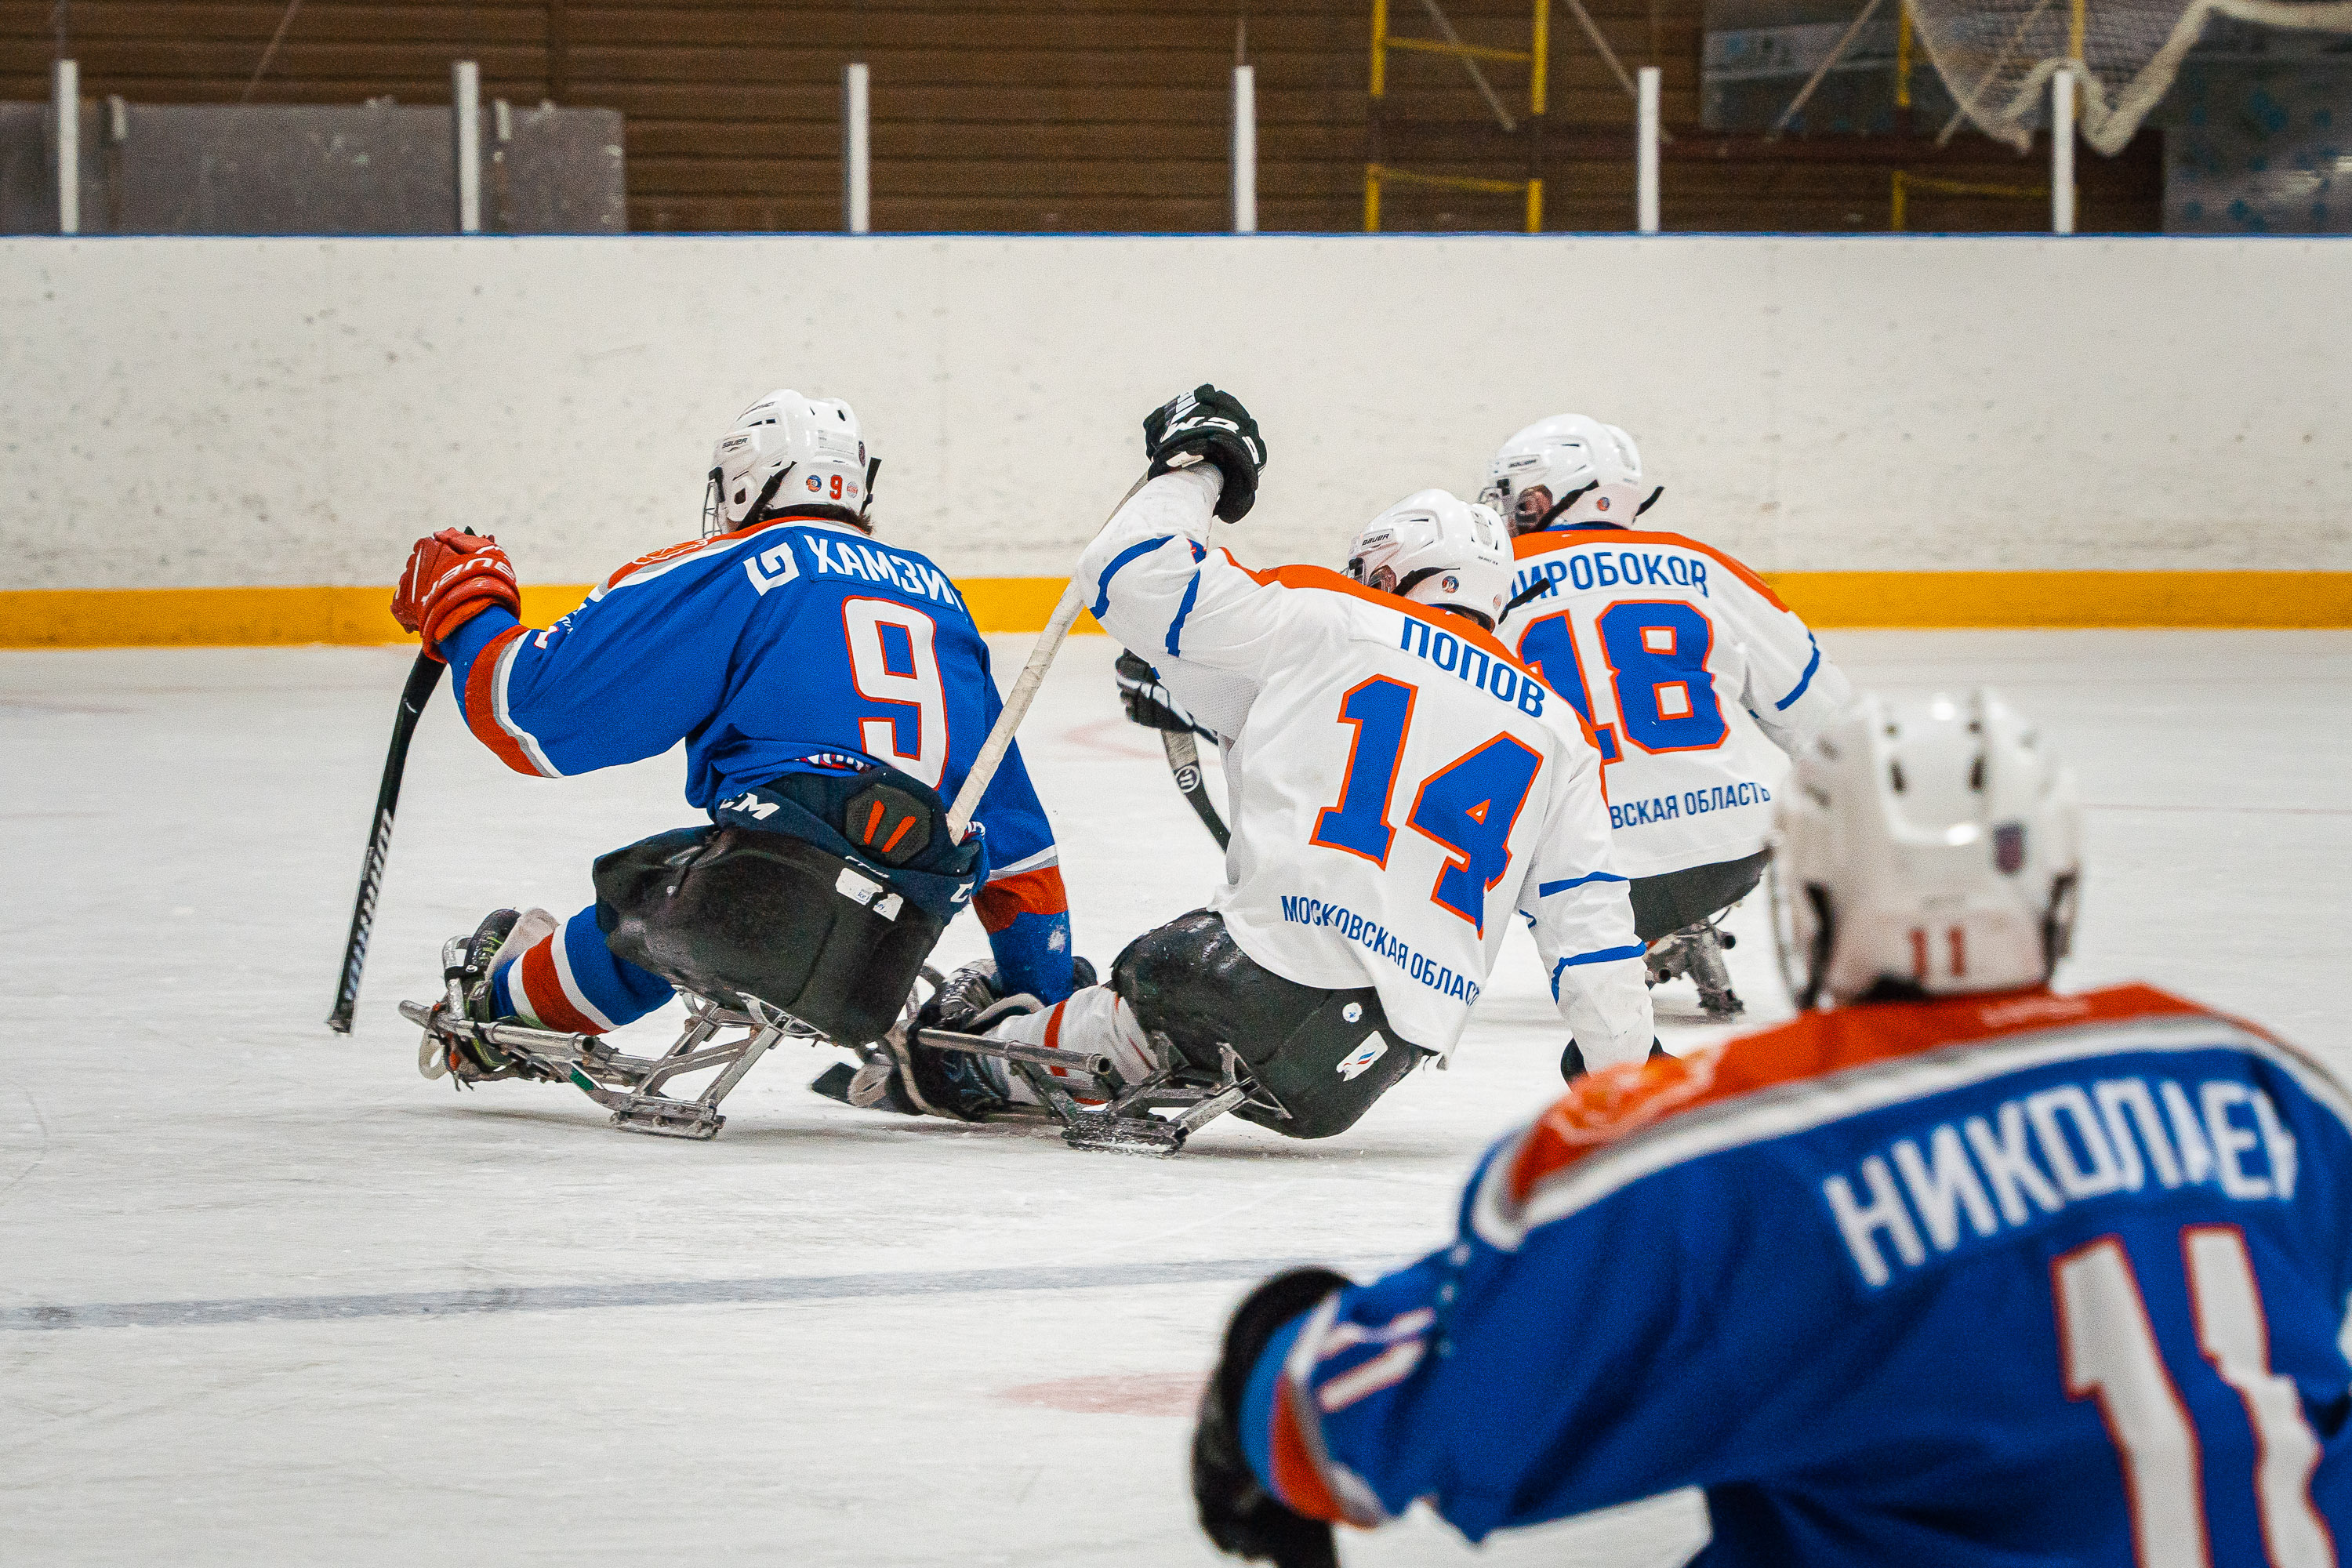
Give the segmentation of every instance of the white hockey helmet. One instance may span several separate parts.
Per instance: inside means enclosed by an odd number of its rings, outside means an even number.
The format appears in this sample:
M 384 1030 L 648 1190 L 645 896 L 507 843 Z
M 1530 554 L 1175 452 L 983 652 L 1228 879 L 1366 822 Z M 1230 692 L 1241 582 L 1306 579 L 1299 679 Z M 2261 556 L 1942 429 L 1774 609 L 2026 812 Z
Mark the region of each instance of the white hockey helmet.
M 1774 889 L 1786 970 L 1800 1006 L 1811 1006 L 1823 990 L 1843 1003 L 1882 985 L 1937 994 L 2007 990 L 2045 984 L 2071 946 L 2080 869 L 2081 813 L 2072 773 L 2042 750 L 2034 727 L 1987 689 L 1968 697 L 1895 702 L 1864 695 L 1848 718 L 1823 732 L 1799 757 L 1779 804 Z
M 1513 557 L 1507 531 L 1491 507 L 1462 500 L 1440 488 L 1416 491 L 1384 510 L 1355 536 L 1349 546 L 1346 574 L 1365 585 L 1427 605 L 1467 611 L 1491 629 L 1500 616 L 1508 589 Z
M 1579 523 L 1615 523 L 1628 527 L 1663 491 L 1645 487 L 1638 447 L 1627 431 L 1579 414 L 1555 416 L 1523 428 L 1503 444 L 1487 466 L 1487 484 L 1478 499 L 1507 518 L 1514 535 Z
M 811 398 L 781 388 L 747 408 L 716 444 L 706 492 L 703 531 L 707 538 L 784 511 L 833 515 L 864 529 L 876 460 L 869 460 L 855 411 L 844 400 Z

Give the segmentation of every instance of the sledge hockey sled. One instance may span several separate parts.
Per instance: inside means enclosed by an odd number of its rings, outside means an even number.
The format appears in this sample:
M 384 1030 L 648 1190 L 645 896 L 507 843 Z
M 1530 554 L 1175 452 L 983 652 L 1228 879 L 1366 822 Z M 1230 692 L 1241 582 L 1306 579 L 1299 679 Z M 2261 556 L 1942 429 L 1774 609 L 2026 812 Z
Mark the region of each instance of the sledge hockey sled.
M 995 1058 L 1027 1083 L 1042 1104 L 1008 1107 L 979 1115 L 982 1121 L 1058 1128 L 1065 1142 L 1073 1148 L 1168 1156 L 1180 1152 L 1192 1133 L 1223 1114 L 1253 1101 L 1278 1117 L 1287 1115 L 1255 1081 L 1231 1046 L 1220 1047 L 1221 1065 L 1213 1072 L 1191 1064 L 1164 1036 L 1154 1031 L 1149 1037 L 1157 1065 L 1141 1081 L 1129 1084 L 1108 1056 L 901 1025 L 873 1049 L 887 1050 L 898 1059 L 905 1091 L 929 1115 L 951 1115 L 922 1101 L 908 1053 L 909 1041 L 933 1048 Z
M 750 1012 L 726 1008 L 692 994 L 681 993 L 689 1017 L 677 1042 L 659 1058 L 628 1055 L 602 1036 L 566 1033 L 513 1024 L 476 1022 L 465 1016 L 461 1004 L 402 1002 L 401 1015 L 425 1030 L 428 1051 L 456 1040 L 485 1043 L 514 1059 L 524 1078 L 569 1082 L 612 1112 L 611 1125 L 625 1131 L 706 1141 L 715 1137 L 726 1121 L 717 1108 L 770 1047 L 786 1037 L 827 1044 L 824 1037 L 784 1013 L 752 1001 Z M 698 1096 L 685 1098 L 663 1092 L 672 1079 L 714 1068 L 718 1073 Z
M 524 1079 L 570 1083 L 611 1112 L 610 1125 L 625 1131 L 709 1141 L 726 1124 L 719 1106 L 770 1048 L 787 1038 L 819 1046 L 837 1043 L 790 1014 L 748 998 L 736 1009 L 682 990 L 688 1020 L 677 1041 L 659 1057 L 628 1055 L 606 1037 L 467 1018 L 460 982 L 452 979 L 447 997 L 432 1005 L 402 1001 L 401 1016 L 424 1029 L 428 1052 L 456 1042 L 480 1042 L 513 1058 Z M 1150 1039 L 1160 1065 L 1140 1083 L 1127 1084 L 1108 1058 L 926 1028 L 916 1035 L 925 1046 L 999 1058 L 1034 1088 L 1042 1105 L 1007 1107 L 981 1120 L 1058 1128 L 1070 1147 L 1172 1156 L 1199 1127 L 1253 1100 L 1277 1115 L 1285 1114 L 1254 1081 L 1232 1047 L 1223 1047 L 1220 1070 L 1210 1073 L 1187 1063 L 1163 1036 Z M 921 996 L 919 987 L 883 1041 L 859 1049 L 861 1057 L 887 1051 L 900 1061 L 902 1082 L 913 1083 L 907 1042 Z M 717 1075 L 691 1098 L 665 1092 L 674 1079 L 712 1069 Z M 920 984 L 936 991 L 941 976 L 925 965 Z M 925 1104 L 910 1086 L 909 1093 L 928 1114 L 961 1120 Z M 456 970 L 462 952 L 445 953 L 445 969 Z M 847 1068 L 845 1063 L 818 1080 L 820 1087 Z

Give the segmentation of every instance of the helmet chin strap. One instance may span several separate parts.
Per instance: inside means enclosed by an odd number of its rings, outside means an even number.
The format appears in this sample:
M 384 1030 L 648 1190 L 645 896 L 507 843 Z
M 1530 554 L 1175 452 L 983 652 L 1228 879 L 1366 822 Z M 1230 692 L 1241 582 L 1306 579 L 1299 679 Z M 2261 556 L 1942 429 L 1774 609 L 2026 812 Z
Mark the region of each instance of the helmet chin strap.
M 769 479 L 746 512 L 740 526 L 750 526 L 765 520 L 766 509 L 778 492 L 783 480 L 797 464 L 787 464 Z

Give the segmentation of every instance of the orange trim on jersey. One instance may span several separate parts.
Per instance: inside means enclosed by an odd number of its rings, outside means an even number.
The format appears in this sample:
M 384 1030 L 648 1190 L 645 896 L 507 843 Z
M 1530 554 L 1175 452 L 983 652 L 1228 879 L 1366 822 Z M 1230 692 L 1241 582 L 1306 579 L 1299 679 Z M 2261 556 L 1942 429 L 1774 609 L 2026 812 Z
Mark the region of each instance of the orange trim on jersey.
M 1282 1501 L 1293 1510 L 1307 1517 L 1334 1522 L 1347 1522 L 1347 1514 L 1326 1479 L 1313 1450 L 1302 1432 L 1296 1407 L 1297 1393 L 1286 1372 L 1277 1382 L 1269 1443 L 1269 1458 L 1274 1489 Z
M 1385 609 L 1399 610 L 1480 649 L 1529 679 L 1541 680 L 1493 635 L 1477 627 L 1475 623 L 1391 594 L 1367 587 L 1328 568 L 1301 564 L 1277 566 L 1263 573 L 1232 563 L 1259 584 L 1339 592 Z
M 1775 607 L 1786 611 L 1788 607 L 1763 579 L 1741 563 L 1718 549 L 1680 534 L 1671 532 L 1615 529 L 1588 531 L 1549 531 L 1519 535 L 1514 541 L 1514 558 L 1520 561 L 1587 544 L 1646 543 L 1672 545 L 1703 553 L 1727 568 Z
M 498 634 L 479 653 L 471 665 L 466 684 L 465 714 L 469 730 L 500 760 L 515 771 L 534 778 L 543 776 L 516 738 L 499 721 L 495 689 L 497 670 L 507 647 L 532 628 L 518 625 Z
M 1399 610 L 1489 654 L 1557 697 L 1559 693 L 1491 634 L 1480 630 L 1474 622 L 1422 605 L 1416 602 L 1364 586 L 1328 568 L 1297 564 L 1278 567 L 1262 573 L 1242 566 L 1225 551 L 1227 561 L 1259 584 L 1341 592 L 1383 608 Z M 1570 702 L 1566 704 L 1585 741 L 1597 755 L 1602 754 L 1593 727 Z M 1608 798 L 1605 767 L 1601 771 L 1604 804 Z
M 533 944 L 518 962 L 520 983 L 533 1013 L 547 1028 L 572 1033 L 600 1034 L 604 1027 L 577 1009 L 564 994 L 552 955 L 553 944 L 562 935 L 561 931 Z
M 646 553 L 617 568 L 601 586 L 608 591 L 639 570 L 698 552 L 707 547 L 740 541 L 781 522 L 793 521 L 815 522 L 839 522 L 838 519 L 788 513 L 768 516 L 759 521 L 723 534 L 683 542 Z
M 1068 908 L 1065 888 L 1058 867 L 1048 866 L 989 882 L 975 897 L 973 905 L 985 931 L 992 934 L 1007 928 L 1023 913 L 1050 915 L 1066 913 Z
M 2132 984 L 2062 996 L 2042 988 L 1909 1003 L 1866 1005 L 1818 1012 L 1684 1058 L 1662 1058 L 1605 1068 L 1584 1077 L 1538 1121 L 1521 1144 L 1510 1172 L 1509 1192 L 1521 1204 L 1547 1179 L 1622 1139 L 1691 1110 L 1797 1081 L 1948 1047 L 2067 1027 L 2153 1016 L 2224 1016 L 2147 986 Z
M 1497 638 L 1461 616 L 1441 612 L 1397 595 L 1366 587 L 1328 568 L 1297 564 L 1279 566 L 1262 573 L 1241 565 L 1228 552 L 1220 551 L 1234 566 L 1260 584 L 1339 592 L 1385 609 L 1398 610 L 1482 650 L 1558 697 L 1558 692 Z M 1598 740 L 1589 721 L 1577 713 L 1578 725 L 1588 745 L 1600 753 Z M 1574 704 L 1568 704 L 1569 711 L 1575 713 Z M 1602 789 L 1606 800 L 1605 770 Z

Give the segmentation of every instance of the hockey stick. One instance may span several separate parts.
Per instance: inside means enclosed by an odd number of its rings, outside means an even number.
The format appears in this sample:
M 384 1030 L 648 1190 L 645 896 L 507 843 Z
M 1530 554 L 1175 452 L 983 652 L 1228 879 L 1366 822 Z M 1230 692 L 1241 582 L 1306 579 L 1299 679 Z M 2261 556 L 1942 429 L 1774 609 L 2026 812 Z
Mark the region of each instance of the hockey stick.
M 1013 742 L 1014 732 L 1031 704 L 1051 663 L 1085 604 L 1083 594 L 1075 576 L 1066 587 L 951 805 L 947 825 L 950 838 L 960 843 L 966 837 L 980 801 Z M 1112 511 L 1113 519 L 1150 477 L 1148 472 L 1134 482 Z
M 446 667 L 443 662 L 421 651 L 410 672 L 403 693 L 382 778 L 347 941 L 339 989 L 327 1025 L 338 1034 L 348 1035 L 351 1031 L 375 907 L 383 880 L 407 753 L 417 721 Z
M 1163 747 L 1174 781 L 1222 851 L 1229 847 L 1230 834 L 1210 797 L 1199 763 L 1198 744 L 1192 732 L 1161 731 Z

